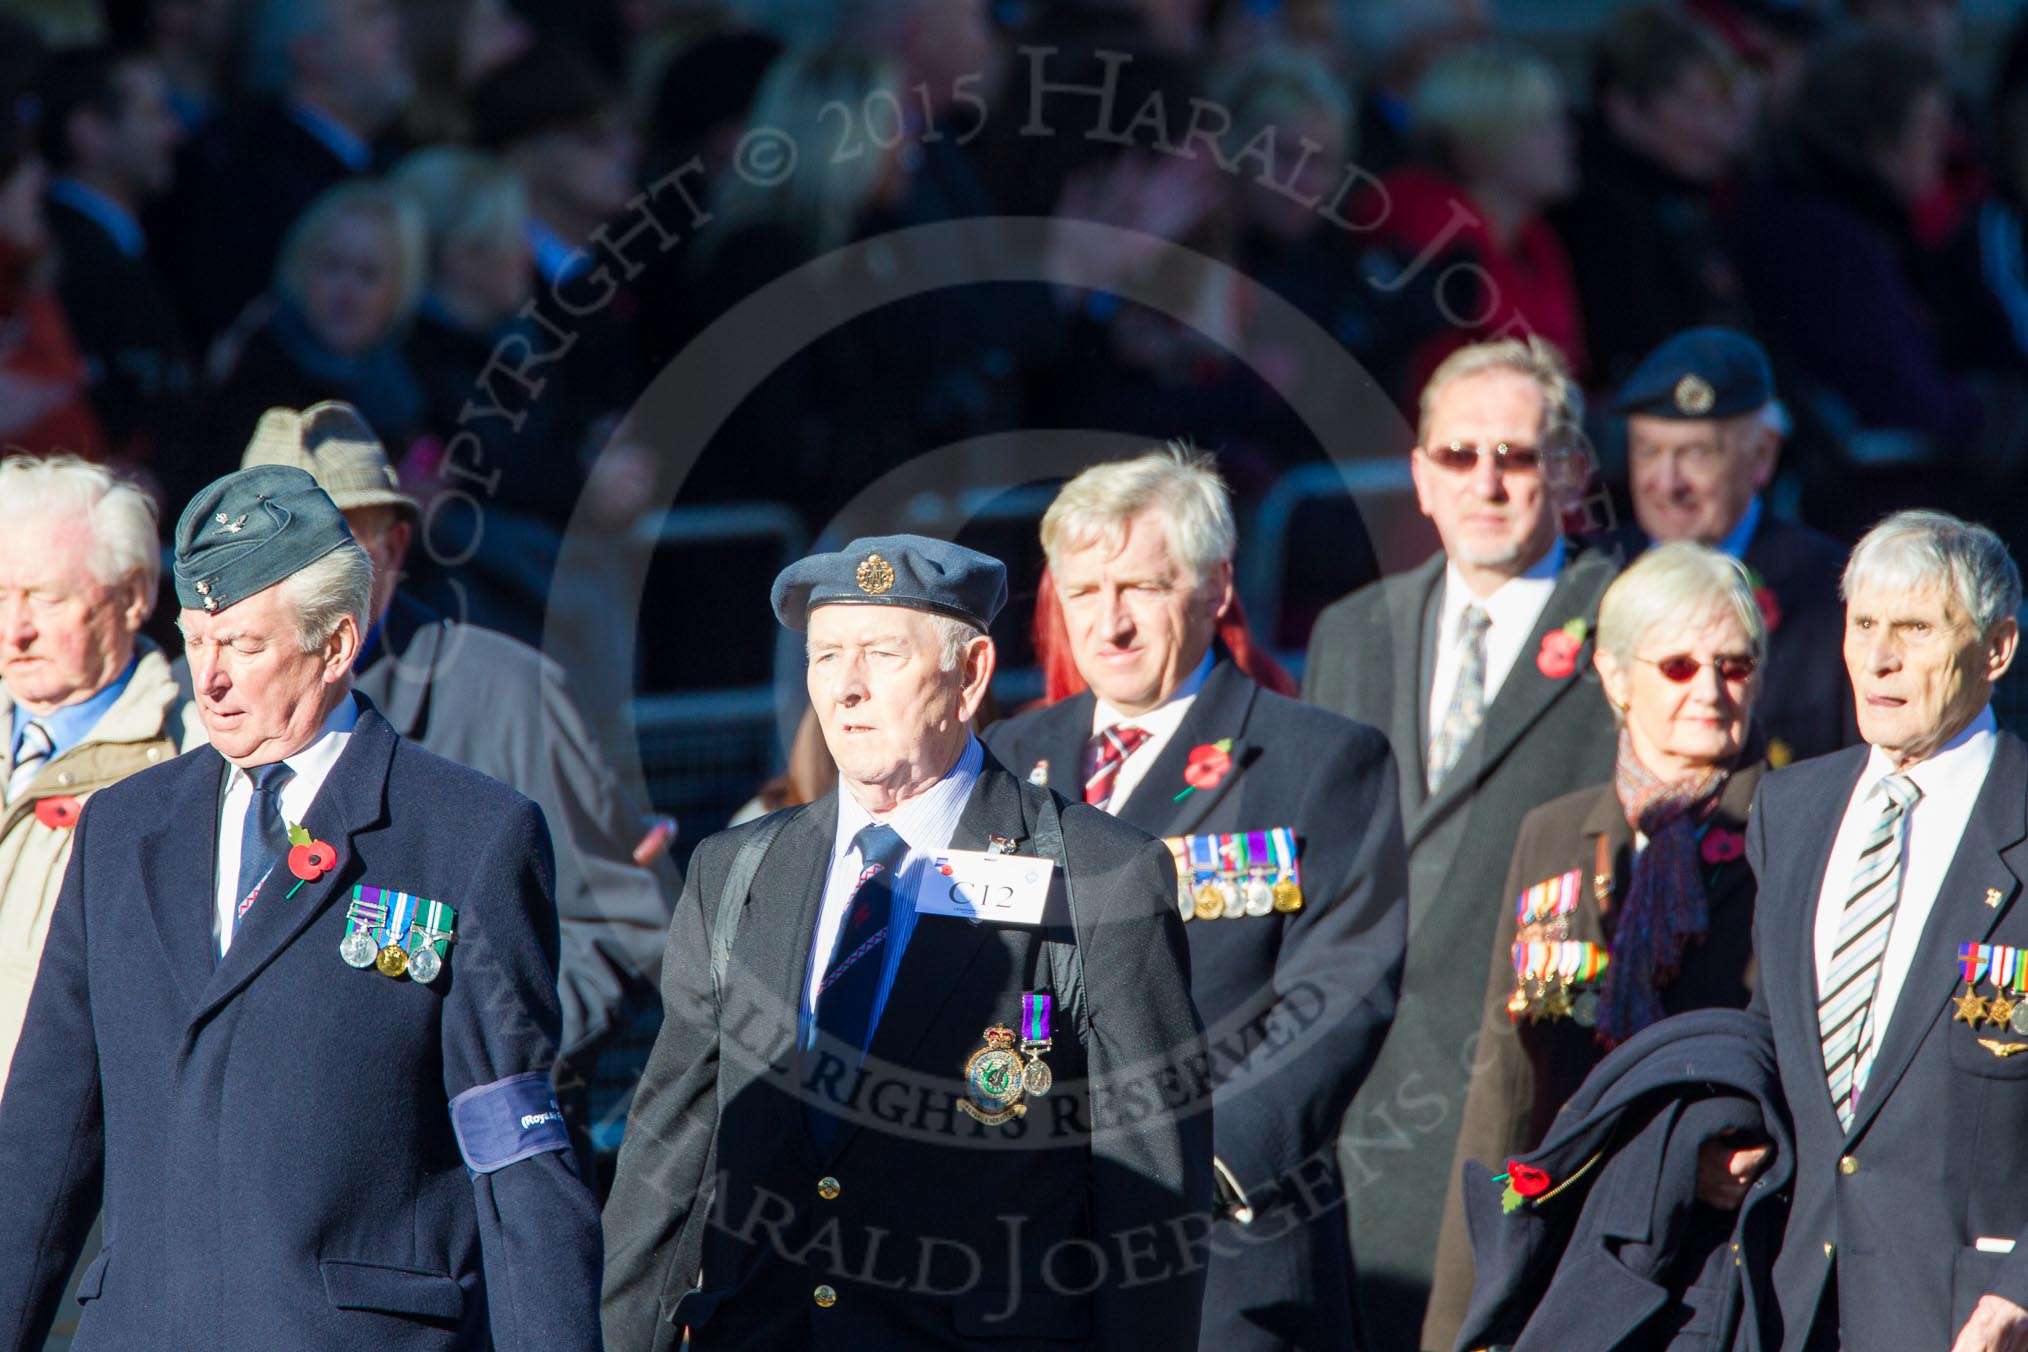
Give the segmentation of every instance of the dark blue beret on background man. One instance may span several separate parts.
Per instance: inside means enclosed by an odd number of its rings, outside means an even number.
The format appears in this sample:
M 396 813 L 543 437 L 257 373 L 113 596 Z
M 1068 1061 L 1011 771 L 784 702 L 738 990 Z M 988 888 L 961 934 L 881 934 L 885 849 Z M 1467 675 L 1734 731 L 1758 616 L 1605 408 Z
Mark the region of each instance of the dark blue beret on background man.
M 77 1348 L 333 1349 L 597 1349 L 600 1243 L 595 1203 L 578 1177 L 548 1079 L 557 1033 L 557 931 L 549 840 L 540 812 L 518 793 L 404 742 L 349 686 L 371 593 L 371 566 L 330 499 L 303 470 L 265 465 L 226 476 L 197 495 L 176 526 L 174 576 L 199 713 L 212 744 L 95 794 L 82 816 L 0 1113 L 0 1349 L 38 1348 L 101 1197 L 106 1242 L 81 1279 Z

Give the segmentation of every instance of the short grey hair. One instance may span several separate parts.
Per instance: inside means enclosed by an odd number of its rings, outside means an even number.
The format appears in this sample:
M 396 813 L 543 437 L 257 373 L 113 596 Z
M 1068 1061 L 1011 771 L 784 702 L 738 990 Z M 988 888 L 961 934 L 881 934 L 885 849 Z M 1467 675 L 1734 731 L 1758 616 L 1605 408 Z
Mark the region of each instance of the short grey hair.
M 1544 401 L 1542 434 L 1572 432 L 1581 426 L 1584 415 L 1583 395 L 1571 375 L 1567 360 L 1554 344 L 1532 333 L 1524 338 L 1504 338 L 1470 344 L 1451 353 L 1432 371 L 1419 396 L 1417 444 L 1426 446 L 1435 402 L 1445 388 L 1458 380 L 1495 371 L 1510 371 L 1535 381 Z
M 1053 568 L 1064 553 L 1102 542 L 1117 549 L 1129 520 L 1152 507 L 1160 510 L 1170 551 L 1199 585 L 1219 563 L 1232 558 L 1237 540 L 1229 492 L 1212 456 L 1184 442 L 1174 441 L 1131 458 L 1090 467 L 1066 483 L 1041 519 L 1041 544 Z
M 986 636 L 983 631 L 966 621 L 949 616 L 930 614 L 928 617 L 939 642 L 939 671 L 947 673 L 958 669 L 970 644 L 975 640 Z
M 1864 536 L 1853 549 L 1841 580 L 1841 596 L 1848 601 L 1863 586 L 1915 591 L 1939 588 L 1972 620 L 1981 635 L 1989 634 L 1998 623 L 2015 617 L 2022 603 L 2022 579 L 2018 568 L 2001 539 L 1990 529 L 1935 510 L 1907 510 L 1888 516 Z
M 303 653 L 314 653 L 321 649 L 348 615 L 353 617 L 363 640 L 368 628 L 372 594 L 372 565 L 369 557 L 357 543 L 348 541 L 277 583 L 283 600 L 293 614 L 298 641 Z
M 74 515 L 84 520 L 91 534 L 90 566 L 97 581 L 112 587 L 136 576 L 152 612 L 160 581 L 161 555 L 158 541 L 159 521 L 155 504 L 135 483 L 104 467 L 71 455 L 9 457 L 0 461 L 0 531 L 27 522 L 51 523 Z
M 1610 584 L 1600 602 L 1596 647 L 1624 666 L 1635 660 L 1635 650 L 1652 633 L 1667 626 L 1683 630 L 1715 615 L 1728 615 L 1737 620 L 1748 637 L 1750 655 L 1758 662 L 1765 656 L 1767 637 L 1765 621 L 1742 564 L 1717 550 L 1688 540 L 1663 543 L 1645 552 Z

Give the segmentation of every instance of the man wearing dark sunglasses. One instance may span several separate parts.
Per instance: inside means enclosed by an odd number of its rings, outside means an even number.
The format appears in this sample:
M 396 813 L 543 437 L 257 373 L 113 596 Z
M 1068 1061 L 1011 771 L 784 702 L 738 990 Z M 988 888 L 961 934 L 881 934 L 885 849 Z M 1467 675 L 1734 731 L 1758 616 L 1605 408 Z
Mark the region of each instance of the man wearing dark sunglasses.
M 1747 565 L 1770 635 L 1756 717 L 1770 741 L 1770 760 L 1777 765 L 1837 750 L 1860 740 L 1851 697 L 1838 656 L 1844 617 L 1837 584 L 1848 551 L 1844 543 L 1768 512 L 1761 495 L 1773 476 L 1787 424 L 1774 390 L 1769 360 L 1757 341 L 1736 330 L 1708 326 L 1679 332 L 1646 357 L 1623 385 L 1613 409 L 1626 418 L 1631 497 L 1638 528 L 1633 550 L 1666 540 L 1691 540 L 1719 549 Z
M 1590 668 L 1599 597 L 1617 570 L 1611 558 L 1563 539 L 1559 525 L 1570 487 L 1582 488 L 1584 462 L 1576 432 L 1578 395 L 1555 348 L 1533 338 L 1482 343 L 1461 349 L 1438 368 L 1424 390 L 1411 466 L 1419 506 L 1436 528 L 1443 550 L 1409 573 L 1369 586 L 1325 610 L 1312 634 L 1303 693 L 1313 703 L 1388 731 L 1399 771 L 1410 868 L 1410 930 L 1400 1005 L 1388 1040 L 1354 1103 L 1340 1137 L 1368 1344 L 1381 1352 L 1417 1348 L 1498 913 L 1521 818 L 1539 804 L 1609 777 L 1616 733 Z

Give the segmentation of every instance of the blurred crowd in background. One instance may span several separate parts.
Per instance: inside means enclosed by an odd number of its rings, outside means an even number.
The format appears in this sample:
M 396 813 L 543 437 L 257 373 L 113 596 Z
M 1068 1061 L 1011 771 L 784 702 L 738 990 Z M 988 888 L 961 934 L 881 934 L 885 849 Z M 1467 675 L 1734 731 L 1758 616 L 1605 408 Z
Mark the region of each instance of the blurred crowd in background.
M 1942 0 L 1713 0 L 1597 6 L 1555 27 L 1509 23 L 1483 0 L 746 0 L 8 0 L 0 33 L 0 446 L 115 461 L 160 493 L 167 523 L 194 490 L 235 465 L 263 409 L 344 398 L 360 408 L 427 507 L 409 583 L 444 609 L 543 644 L 564 541 L 652 542 L 663 509 L 768 507 L 801 547 L 833 528 L 841 506 L 926 452 L 1030 428 L 1083 428 L 1142 444 L 1182 436 L 1216 452 L 1243 515 L 1300 466 L 1402 459 L 1416 390 L 1449 350 L 1503 332 L 1553 339 L 1595 397 L 1670 333 L 1709 322 L 1747 329 L 1770 351 L 1790 435 L 1769 508 L 1850 541 L 1889 507 L 1938 506 L 1988 521 L 2022 553 L 2028 526 L 2028 24 Z M 649 572 L 646 602 L 597 623 L 597 583 L 561 608 L 589 633 L 571 669 L 592 719 L 610 726 L 628 694 L 766 683 L 777 644 L 764 593 L 780 557 L 732 550 L 706 568 Z M 744 302 L 809 264 L 832 293 L 898 291 L 901 298 L 797 336 L 721 423 L 690 425 L 680 399 L 642 417 L 644 394 Z M 1376 574 L 1376 552 L 1351 515 L 1296 542 L 1267 642 L 1298 655 L 1318 608 Z M 1005 636 L 1018 659 L 1035 589 L 1031 520 Z M 1595 413 L 1589 427 L 1606 489 L 1623 493 L 1624 438 Z M 1120 227 L 1121 234 L 1045 230 L 1033 248 L 1011 218 Z M 982 490 L 1018 485 L 989 456 L 970 461 Z M 903 233 L 949 221 L 977 227 L 954 235 Z M 908 293 L 913 273 L 963 279 Z

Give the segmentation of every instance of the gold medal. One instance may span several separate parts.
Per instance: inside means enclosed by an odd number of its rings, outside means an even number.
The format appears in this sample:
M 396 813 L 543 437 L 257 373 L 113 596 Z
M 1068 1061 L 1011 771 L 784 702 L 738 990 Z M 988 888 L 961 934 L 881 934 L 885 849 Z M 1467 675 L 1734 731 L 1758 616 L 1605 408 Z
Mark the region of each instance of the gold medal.
M 1527 1013 L 1529 1002 L 1527 994 L 1518 984 L 1506 1003 L 1506 1009 L 1511 1020 L 1516 1022 Z
M 1199 920 L 1209 920 L 1219 918 L 1224 914 L 1225 900 L 1221 884 L 1214 881 L 1201 886 L 1195 892 L 1194 912 Z
M 966 1095 L 958 1105 L 967 1115 L 986 1125 L 998 1125 L 1025 1114 L 1026 1106 L 1018 1101 L 1024 1092 L 1025 1067 L 1020 1056 L 1014 1049 L 1015 1036 L 1013 1030 L 1003 1025 L 995 1025 L 984 1031 L 986 1045 L 971 1055 L 964 1068 Z
M 1300 910 L 1304 903 L 1303 891 L 1295 882 L 1285 877 L 1273 885 L 1273 907 L 1275 911 L 1283 913 L 1292 913 Z
M 399 978 L 406 973 L 408 966 L 408 953 L 397 944 L 388 944 L 381 947 L 375 959 L 374 965 L 381 974 L 391 978 Z
M 2011 1026 L 2011 1020 L 2019 1002 L 2002 993 L 1996 996 L 1990 1001 L 1987 1012 L 1987 1023 L 1998 1026 Z
M 1544 1006 L 1546 1016 L 1552 1019 L 1568 1018 L 1573 1012 L 1573 1002 L 1567 985 L 1560 985 L 1550 993 L 1545 1001 Z

